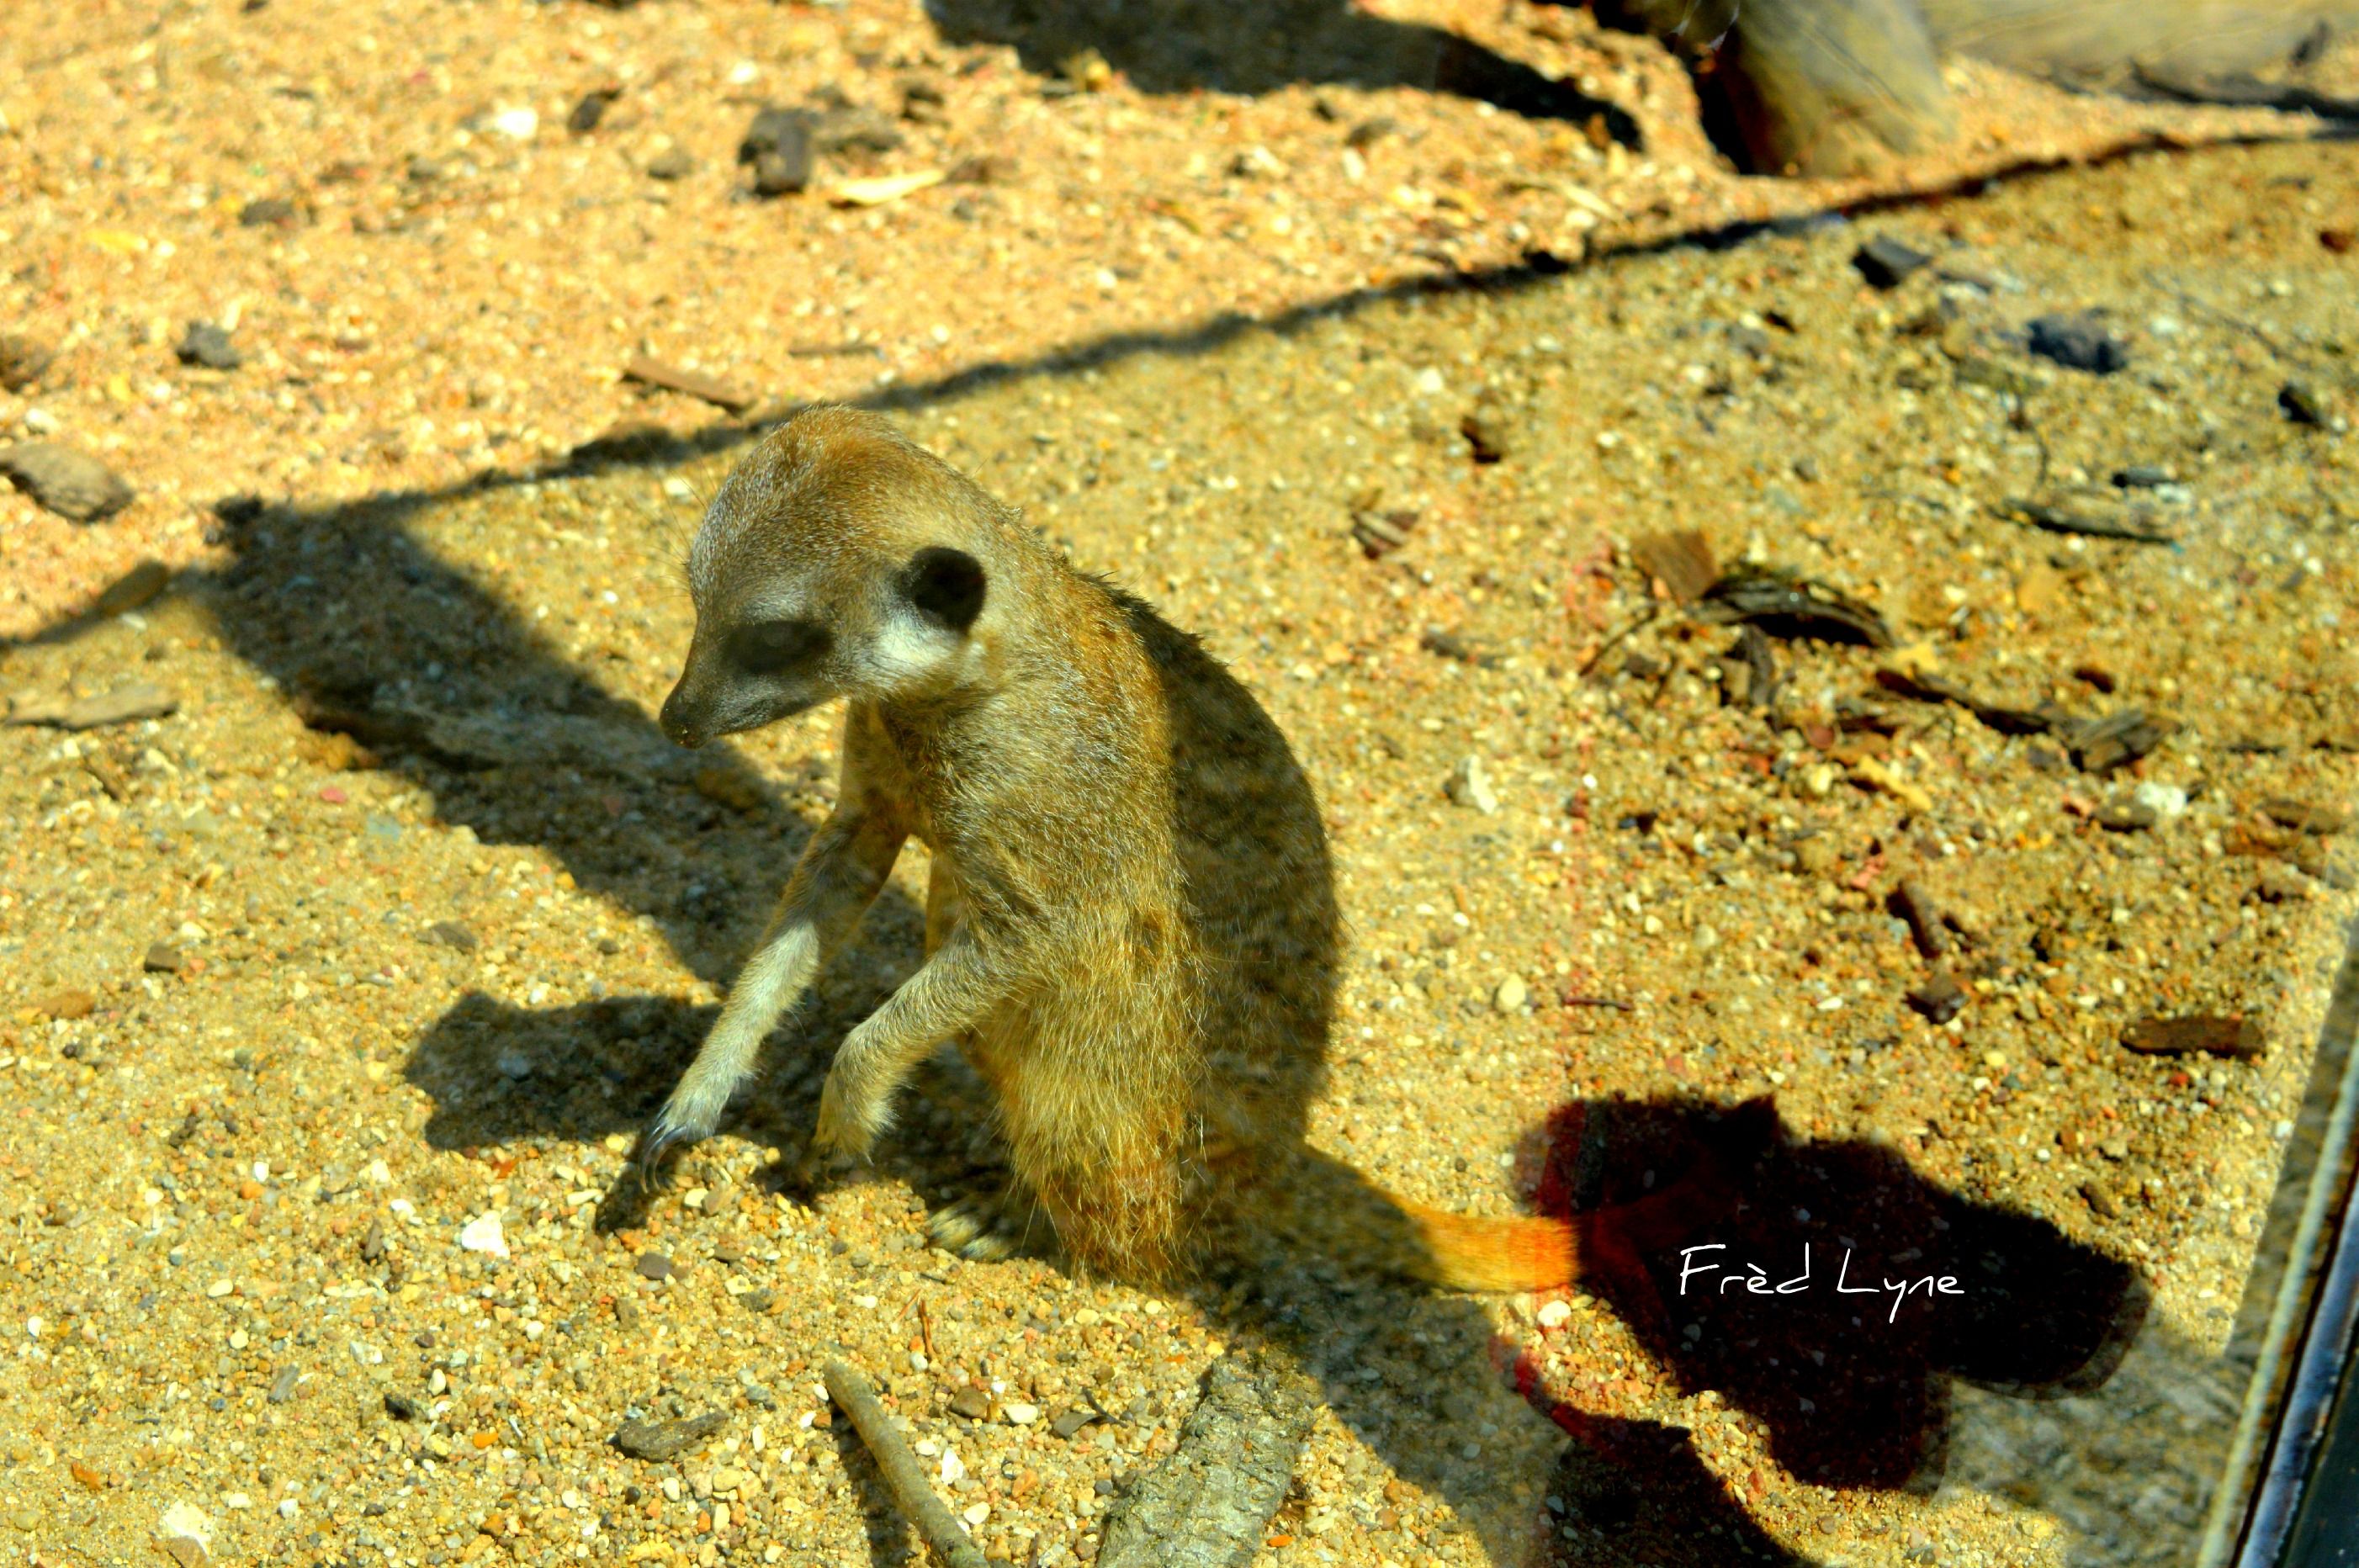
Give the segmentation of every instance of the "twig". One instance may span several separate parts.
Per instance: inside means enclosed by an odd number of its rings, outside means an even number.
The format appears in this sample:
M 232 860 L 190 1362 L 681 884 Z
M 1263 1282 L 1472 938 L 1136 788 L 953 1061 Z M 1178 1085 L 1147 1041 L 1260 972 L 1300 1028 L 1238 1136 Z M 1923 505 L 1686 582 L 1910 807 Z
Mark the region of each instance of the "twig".
M 1605 656 L 1629 636 L 1652 622 L 1659 612 L 1659 604 L 1650 604 L 1634 619 L 1612 634 L 1582 665 L 1576 673 L 1584 680 Z
M 1566 996 L 1560 998 L 1560 1005 L 1569 1007 L 1596 1007 L 1628 1012 L 1636 1011 L 1633 1004 L 1619 999 L 1591 996 Z
M 832 1400 L 846 1412 L 869 1451 L 901 1511 L 912 1521 L 933 1552 L 950 1568 L 987 1568 L 986 1559 L 927 1481 L 913 1452 L 893 1425 L 866 1380 L 844 1361 L 831 1359 L 822 1368 L 823 1381 Z

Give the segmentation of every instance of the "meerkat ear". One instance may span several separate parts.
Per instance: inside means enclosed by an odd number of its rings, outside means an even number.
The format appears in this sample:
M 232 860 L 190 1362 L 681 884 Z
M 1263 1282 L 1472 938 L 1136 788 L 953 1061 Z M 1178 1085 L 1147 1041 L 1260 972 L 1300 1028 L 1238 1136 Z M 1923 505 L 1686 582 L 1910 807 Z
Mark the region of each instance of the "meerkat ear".
M 927 618 L 950 629 L 963 633 L 972 626 L 984 604 L 986 586 L 984 566 L 974 556 L 950 547 L 929 547 L 917 552 L 899 573 L 898 585 L 903 595 Z

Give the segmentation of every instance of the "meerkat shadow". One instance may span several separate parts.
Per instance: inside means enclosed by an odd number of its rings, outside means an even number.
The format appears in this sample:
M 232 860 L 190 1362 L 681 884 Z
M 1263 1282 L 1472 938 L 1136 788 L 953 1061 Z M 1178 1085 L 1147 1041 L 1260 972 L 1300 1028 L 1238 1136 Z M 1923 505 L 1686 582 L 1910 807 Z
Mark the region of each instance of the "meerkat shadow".
M 927 0 L 926 10 L 947 43 L 1013 45 L 1027 70 L 1086 86 L 1092 51 L 1144 93 L 1185 93 L 1207 90 L 1260 95 L 1299 83 L 1327 83 L 1365 89 L 1410 88 L 1467 98 L 1527 118 L 1594 125 L 1594 132 L 1634 150 L 1643 145 L 1639 126 L 1626 110 L 1443 28 L 1381 17 L 1340 0 L 1272 0 L 1253 9 L 1253 26 L 1241 26 L 1236 8 L 1215 0 Z
M 2147 1323 L 2149 1291 L 2136 1269 L 2036 1214 L 1949 1190 L 1920 1176 L 1897 1150 L 1866 1139 L 1810 1139 L 1787 1127 L 1766 1099 L 1728 1105 L 1678 1096 L 1660 1100 L 1602 1099 L 1566 1105 L 1535 1137 L 1540 1212 L 1562 1215 L 1607 1208 L 1709 1159 L 1734 1195 L 1673 1247 L 1644 1249 L 1583 1283 L 1607 1304 L 1686 1396 L 1709 1389 L 1763 1425 L 1770 1455 L 1797 1481 L 1829 1488 L 1928 1493 L 1943 1479 L 1949 1453 L 1951 1386 L 1961 1382 L 2017 1398 L 2041 1399 L 2088 1394 L 2108 1380 Z M 1593 1387 L 1548 1384 L 1545 1358 L 1535 1364 L 1534 1401 L 1575 1437 L 1615 1430 Z M 1598 1444 L 1601 1457 L 1647 1451 L 1616 1440 Z

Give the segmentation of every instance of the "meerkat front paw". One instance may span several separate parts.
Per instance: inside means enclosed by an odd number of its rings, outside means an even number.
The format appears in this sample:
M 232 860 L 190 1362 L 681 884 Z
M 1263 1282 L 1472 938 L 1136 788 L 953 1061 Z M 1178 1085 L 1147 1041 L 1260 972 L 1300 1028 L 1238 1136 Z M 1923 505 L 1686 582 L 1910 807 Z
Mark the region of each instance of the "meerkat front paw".
M 865 1103 L 863 1098 L 844 1086 L 843 1075 L 832 1071 L 823 1084 L 812 1141 L 815 1153 L 838 1153 L 867 1157 L 885 1119 L 883 1105 Z
M 643 1131 L 633 1162 L 643 1183 L 652 1184 L 664 1160 L 671 1152 L 712 1136 L 717 1124 L 717 1115 L 709 1114 L 677 1093 L 653 1123 Z

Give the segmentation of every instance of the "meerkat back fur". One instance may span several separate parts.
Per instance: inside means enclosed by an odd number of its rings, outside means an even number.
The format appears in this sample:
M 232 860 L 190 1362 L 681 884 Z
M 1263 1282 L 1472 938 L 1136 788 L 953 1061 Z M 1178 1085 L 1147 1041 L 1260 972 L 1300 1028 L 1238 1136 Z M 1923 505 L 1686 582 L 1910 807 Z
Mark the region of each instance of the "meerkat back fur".
M 840 1046 L 822 1089 L 812 1149 L 865 1154 L 889 1123 L 896 1089 L 942 1042 L 957 1040 L 991 1089 L 1015 1178 L 1007 1201 L 938 1212 L 935 1239 L 977 1257 L 1006 1247 L 1005 1213 L 1039 1213 L 1075 1261 L 1120 1275 L 1157 1277 L 1189 1265 L 1225 1191 L 1232 1208 L 1303 1208 L 1306 1107 L 1322 1089 L 1341 927 L 1316 798 L 1274 723 L 1216 660 L 1136 598 L 1073 569 L 1014 511 L 877 417 L 832 407 L 804 411 L 763 440 L 715 495 L 687 558 L 696 622 L 683 673 L 661 711 L 666 734 L 690 746 L 846 698 L 837 806 L 803 851 L 771 922 L 693 1063 L 641 1143 L 642 1170 L 713 1128 L 769 1029 L 851 934 L 911 835 L 932 850 L 925 961 Z M 1438 1214 L 1389 1198 L 1351 1175 L 1342 1184 L 1364 1201 L 1316 1203 L 1321 1244 L 1398 1272 L 1463 1289 L 1538 1288 L 1574 1277 L 1580 1252 L 1569 1224 Z

